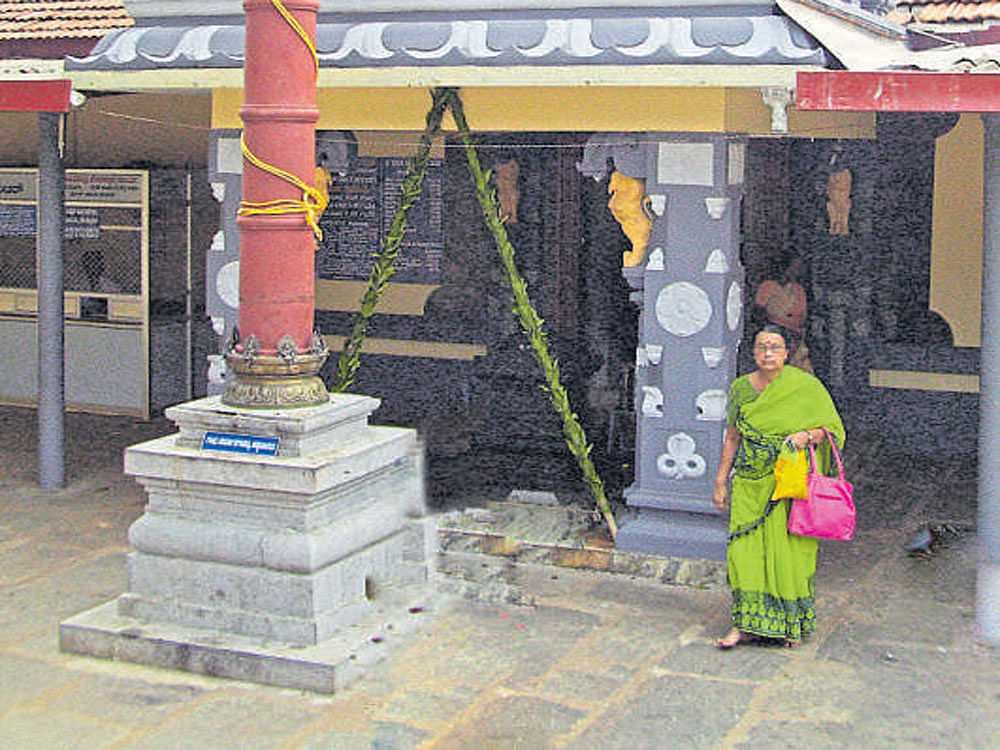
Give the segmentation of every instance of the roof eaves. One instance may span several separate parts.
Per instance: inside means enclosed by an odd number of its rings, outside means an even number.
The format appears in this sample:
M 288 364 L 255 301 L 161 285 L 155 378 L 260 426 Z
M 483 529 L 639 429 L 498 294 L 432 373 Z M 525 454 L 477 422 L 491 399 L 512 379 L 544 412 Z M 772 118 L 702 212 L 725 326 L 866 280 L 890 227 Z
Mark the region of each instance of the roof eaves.
M 490 22 L 478 21 L 319 24 L 315 41 L 321 68 L 447 67 L 465 65 L 493 67 L 591 65 L 667 65 L 690 64 L 738 65 L 827 65 L 829 58 L 821 47 L 787 18 L 774 16 L 693 18 L 655 17 L 612 19 L 520 19 Z M 140 27 L 114 32 L 105 37 L 88 57 L 67 60 L 67 69 L 104 70 L 235 67 L 242 66 L 244 38 L 243 26 L 207 25 L 188 27 Z

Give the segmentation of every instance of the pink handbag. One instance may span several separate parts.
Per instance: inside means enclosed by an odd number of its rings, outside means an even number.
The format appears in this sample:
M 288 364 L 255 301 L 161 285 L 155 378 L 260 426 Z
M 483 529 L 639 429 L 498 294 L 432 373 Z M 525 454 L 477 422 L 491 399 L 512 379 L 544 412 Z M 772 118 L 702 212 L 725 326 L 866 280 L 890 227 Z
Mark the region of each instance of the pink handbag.
M 808 496 L 807 500 L 793 500 L 788 519 L 788 529 L 791 533 L 825 539 L 851 540 L 855 529 L 856 515 L 853 497 L 853 486 L 845 477 L 842 461 L 834 439 L 827 430 L 823 428 L 829 442 L 839 470 L 839 477 L 829 477 L 820 473 L 817 468 L 814 446 L 810 445 L 810 471 L 807 478 Z

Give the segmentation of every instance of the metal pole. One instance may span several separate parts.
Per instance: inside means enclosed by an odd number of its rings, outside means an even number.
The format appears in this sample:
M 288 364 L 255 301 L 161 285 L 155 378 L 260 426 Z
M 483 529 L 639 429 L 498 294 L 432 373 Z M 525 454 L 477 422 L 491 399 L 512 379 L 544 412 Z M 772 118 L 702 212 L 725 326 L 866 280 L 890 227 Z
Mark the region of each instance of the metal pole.
M 186 400 L 190 401 L 193 397 L 193 322 L 192 255 L 192 173 L 190 167 L 186 171 L 186 178 L 185 199 L 186 203 L 185 222 L 186 231 L 185 312 L 185 358 Z
M 38 311 L 38 430 L 39 484 L 42 489 L 55 490 L 65 486 L 64 404 L 64 333 L 63 254 L 64 174 L 61 152 L 61 126 L 64 115 L 55 113 L 39 113 L 39 173 L 37 271 Z
M 978 496 L 978 534 L 981 547 L 977 591 L 977 617 L 981 635 L 986 641 L 1000 645 L 1000 470 L 1000 352 L 1000 115 L 983 113 L 984 135 L 983 257 L 980 389 Z

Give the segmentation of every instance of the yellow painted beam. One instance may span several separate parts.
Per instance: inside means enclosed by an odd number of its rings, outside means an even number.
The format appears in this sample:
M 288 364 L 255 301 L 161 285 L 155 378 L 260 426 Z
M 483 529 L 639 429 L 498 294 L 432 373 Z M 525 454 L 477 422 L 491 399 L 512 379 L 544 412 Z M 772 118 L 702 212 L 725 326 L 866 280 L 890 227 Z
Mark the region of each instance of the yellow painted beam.
M 462 97 L 468 119 L 477 130 L 536 131 L 633 131 L 666 130 L 708 132 L 722 132 L 725 127 L 726 110 L 725 89 L 700 87 L 678 88 L 626 87 L 565 87 L 542 88 L 525 86 L 500 88 L 462 88 Z M 430 99 L 429 89 L 397 89 L 381 87 L 360 92 L 355 89 L 320 89 L 318 96 L 320 114 L 319 129 L 422 131 Z M 213 95 L 212 128 L 241 128 L 239 110 L 242 104 L 242 91 L 238 89 L 219 89 Z M 455 129 L 449 115 L 444 120 L 445 129 Z
M 477 130 L 516 131 L 625 131 L 728 132 L 770 136 L 770 110 L 764 105 L 758 88 L 614 86 L 526 87 L 464 87 L 461 92 L 467 115 Z M 428 88 L 401 89 L 382 86 L 362 91 L 350 88 L 324 88 L 318 94 L 320 113 L 319 128 L 364 131 L 421 131 L 430 100 Z M 789 111 L 789 136 L 812 137 L 875 137 L 873 113 L 832 112 L 801 112 Z M 242 90 L 235 88 L 214 91 L 212 118 L 213 128 L 241 128 Z M 445 129 L 454 127 L 449 116 L 445 116 Z
M 871 112 L 835 112 L 799 111 L 791 106 L 787 109 L 788 121 L 788 133 L 773 134 L 771 130 L 771 109 L 764 104 L 760 89 L 730 88 L 726 92 L 726 132 L 766 136 L 826 138 L 875 138 L 875 115 Z
M 944 392 L 973 393 L 979 393 L 979 376 L 975 375 L 899 370 L 878 370 L 874 369 L 869 371 L 869 383 L 872 387 Z
M 360 301 L 367 287 L 367 281 L 333 280 L 320 280 L 315 282 L 315 307 L 319 310 L 343 312 L 353 312 L 360 310 Z M 402 283 L 390 283 L 376 308 L 375 313 L 394 315 L 423 315 L 425 303 L 432 292 L 439 287 L 435 285 Z
M 363 353 L 395 356 L 468 361 L 486 354 L 487 350 L 484 345 L 446 342 L 422 341 L 395 339 L 365 338 L 362 348 Z M 324 339 L 329 349 L 333 352 L 342 351 L 346 338 L 342 336 L 324 335 Z

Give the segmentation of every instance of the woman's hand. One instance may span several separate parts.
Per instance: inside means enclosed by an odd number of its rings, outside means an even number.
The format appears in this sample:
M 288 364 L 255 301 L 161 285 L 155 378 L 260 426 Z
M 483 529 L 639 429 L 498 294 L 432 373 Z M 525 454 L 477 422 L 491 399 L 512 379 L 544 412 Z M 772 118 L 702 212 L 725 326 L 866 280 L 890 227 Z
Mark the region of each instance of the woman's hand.
M 788 435 L 784 440 L 798 450 L 803 450 L 813 441 L 809 431 L 803 430 Z
M 715 506 L 720 512 L 727 508 L 729 501 L 729 493 L 728 482 L 724 481 L 720 482 L 717 481 L 714 488 L 712 499 Z

